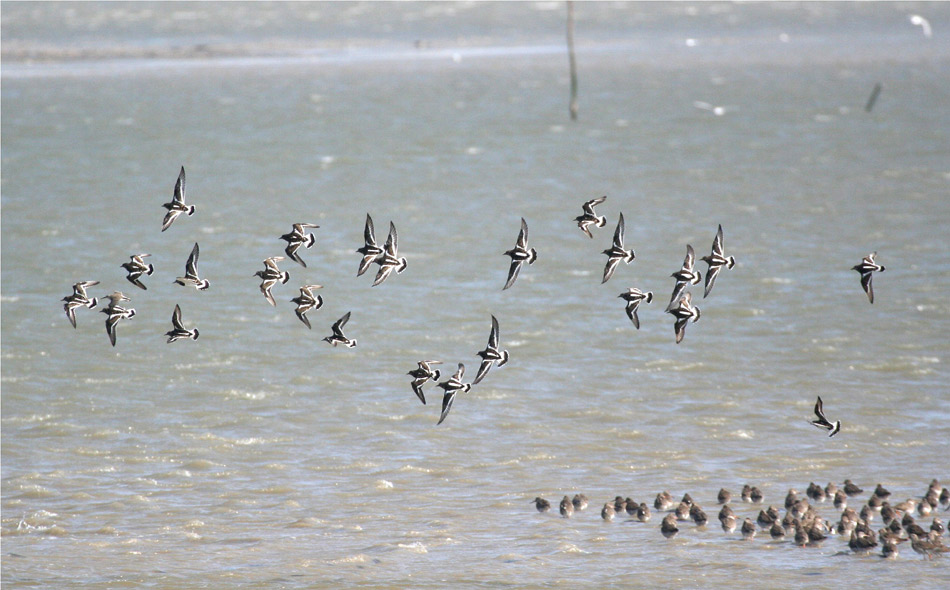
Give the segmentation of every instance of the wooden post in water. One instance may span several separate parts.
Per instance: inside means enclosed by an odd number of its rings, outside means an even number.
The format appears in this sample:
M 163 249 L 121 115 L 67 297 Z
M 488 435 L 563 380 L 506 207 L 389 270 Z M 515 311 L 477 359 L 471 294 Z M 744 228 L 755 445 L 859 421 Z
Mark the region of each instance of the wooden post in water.
M 569 57 L 570 71 L 570 84 L 571 86 L 569 112 L 572 120 L 577 120 L 578 110 L 577 93 L 578 85 L 577 81 L 576 62 L 574 46 L 574 12 L 573 1 L 567 0 L 567 41 Z

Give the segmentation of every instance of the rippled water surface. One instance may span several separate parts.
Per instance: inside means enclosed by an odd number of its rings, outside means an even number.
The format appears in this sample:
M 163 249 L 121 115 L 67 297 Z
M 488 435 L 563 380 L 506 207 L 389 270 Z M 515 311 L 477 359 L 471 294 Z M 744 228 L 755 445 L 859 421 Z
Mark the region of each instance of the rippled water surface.
M 562 3 L 484 4 L 134 4 L 3 4 L 2 114 L 2 581 L 5 587 L 500 587 L 715 587 L 750 588 L 906 582 L 937 587 L 950 581 L 947 558 L 926 561 L 905 546 L 897 561 L 851 555 L 840 537 L 812 549 L 685 524 L 677 538 L 663 539 L 657 513 L 648 524 L 600 520 L 600 505 L 618 494 L 650 503 L 660 490 L 690 494 L 714 517 L 718 488 L 755 484 L 780 508 L 788 489 L 852 479 L 869 491 L 881 481 L 900 499 L 922 496 L 933 477 L 948 483 L 950 270 L 950 7 L 943 4 L 578 4 L 576 12 L 581 118 L 570 122 Z M 677 346 L 665 305 L 687 243 L 705 256 L 719 223 L 738 266 L 722 272 L 709 298 L 692 288 L 703 314 Z M 421 359 L 440 359 L 446 376 L 462 361 L 473 379 L 494 313 L 512 360 L 456 400 L 448 419 L 437 427 L 442 390 L 427 384 L 425 407 L 412 394 L 407 373 Z M 100 280 L 91 295 L 125 291 L 138 314 L 118 327 L 117 347 L 110 347 L 100 312 L 79 309 L 77 330 L 68 325 L 59 300 L 80 280 Z M 306 268 L 283 260 L 291 280 L 273 289 L 278 306 L 268 306 L 253 275 L 295 222 L 318 223 Z M 409 268 L 372 288 L 372 272 L 355 278 L 366 212 L 372 213 L 380 241 L 392 219 Z M 621 210 L 636 258 L 601 285 L 605 250 Z M 182 164 L 195 214 L 160 232 L 164 208 Z M 540 257 L 502 292 L 521 216 Z M 535 512 L 531 499 L 587 494 L 593 505 L 570 520 Z M 572 222 L 584 200 L 603 195 L 608 225 L 587 239 Z M 306 283 L 320 283 L 325 303 L 305 329 L 288 300 Z M 173 285 L 195 241 L 201 245 L 199 271 L 212 285 L 203 293 Z M 870 305 L 851 266 L 873 250 L 888 270 L 874 277 L 876 301 Z M 139 251 L 153 254 L 147 292 L 128 284 L 119 265 Z M 634 330 L 617 295 L 632 285 L 656 293 Z M 356 349 L 333 348 L 320 340 L 347 310 Z M 843 430 L 833 439 L 808 424 L 817 394 Z M 165 344 L 175 303 L 200 339 Z M 932 39 L 908 21 L 915 12 L 930 18 Z M 884 87 L 871 112 L 863 107 L 876 82 Z M 738 515 L 754 517 L 763 506 L 735 503 Z M 695 103 L 723 107 L 721 117 Z

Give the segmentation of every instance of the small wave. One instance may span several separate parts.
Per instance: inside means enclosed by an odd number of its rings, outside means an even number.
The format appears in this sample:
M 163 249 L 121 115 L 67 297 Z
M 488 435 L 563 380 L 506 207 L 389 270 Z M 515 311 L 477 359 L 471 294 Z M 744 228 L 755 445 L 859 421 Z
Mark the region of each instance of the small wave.
M 407 550 L 416 553 L 423 554 L 428 553 L 426 546 L 422 543 L 417 541 L 412 543 L 404 544 L 397 544 L 398 548 Z

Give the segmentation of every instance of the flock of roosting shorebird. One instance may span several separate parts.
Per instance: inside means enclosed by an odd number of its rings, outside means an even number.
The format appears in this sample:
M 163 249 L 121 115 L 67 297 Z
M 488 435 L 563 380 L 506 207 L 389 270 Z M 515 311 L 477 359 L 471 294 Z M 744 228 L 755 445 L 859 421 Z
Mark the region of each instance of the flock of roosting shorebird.
M 746 517 L 742 522 L 730 505 L 732 494 L 724 488 L 720 489 L 717 500 L 722 507 L 718 515 L 723 531 L 732 535 L 738 526 L 743 540 L 752 540 L 760 531 L 776 543 L 790 536 L 798 547 L 813 547 L 821 545 L 829 536 L 838 536 L 846 540 L 851 551 L 861 554 L 868 554 L 880 548 L 881 557 L 897 558 L 900 544 L 909 541 L 913 550 L 929 559 L 950 551 L 942 539 L 946 531 L 945 522 L 935 515 L 939 508 L 950 509 L 950 488 L 944 488 L 935 478 L 921 499 L 910 499 L 891 505 L 888 500 L 891 493 L 879 483 L 859 510 L 848 506 L 848 501 L 864 492 L 849 479 L 840 487 L 831 482 L 824 488 L 814 482 L 809 484 L 804 498 L 794 489 L 789 490 L 784 500 L 785 516 L 774 506 L 759 510 L 757 518 Z M 692 521 L 698 529 L 706 527 L 709 518 L 701 506 L 687 492 L 678 504 L 667 490 L 655 496 L 652 509 L 668 513 L 661 519 L 660 531 L 665 538 L 672 538 L 680 532 L 679 523 Z M 604 504 L 601 510 L 601 518 L 608 523 L 626 514 L 630 523 L 646 523 L 652 519 L 651 508 L 644 502 L 637 503 L 631 497 L 618 496 Z M 561 517 L 569 518 L 587 508 L 588 498 L 583 494 L 577 494 L 572 498 L 565 495 L 559 505 Z M 760 504 L 764 503 L 764 494 L 756 486 L 744 485 L 740 497 L 744 503 Z M 830 500 L 838 514 L 837 523 L 821 518 L 815 506 Z M 539 513 L 550 511 L 551 504 L 540 496 L 532 500 Z M 915 510 L 920 518 L 933 517 L 929 529 L 925 529 L 914 519 Z M 879 518 L 882 526 L 875 531 L 874 521 Z
M 372 286 L 381 285 L 393 272 L 402 273 L 408 266 L 407 258 L 398 256 L 398 235 L 394 224 L 390 221 L 388 237 L 382 247 L 377 243 L 372 217 L 367 213 L 364 231 L 364 245 L 356 250 L 361 256 L 356 276 L 361 276 L 375 263 L 379 267 Z M 683 341 L 687 324 L 700 320 L 700 308 L 694 304 L 688 288 L 701 282 L 702 275 L 695 267 L 696 258 L 692 245 L 686 244 L 686 256 L 680 269 L 670 275 L 675 282 L 666 312 L 674 316 L 675 342 Z M 509 352 L 500 348 L 498 319 L 493 315 L 487 347 L 476 354 L 481 358 L 477 375 L 471 383 L 464 382 L 465 367 L 462 362 L 450 378 L 437 384 L 444 392 L 439 425 L 445 420 L 458 393 L 467 392 L 487 375 L 492 366 L 501 367 L 509 361 Z M 536 249 L 528 245 L 528 225 L 523 217 L 514 248 L 503 252 L 511 260 L 503 290 L 513 287 L 524 264 L 532 265 L 539 257 Z M 736 259 L 724 252 L 723 230 L 720 224 L 713 240 L 710 254 L 701 258 L 707 264 L 703 297 L 708 297 L 720 272 L 736 266 Z M 624 217 L 621 211 L 610 247 L 602 251 L 607 258 L 601 283 L 606 283 L 614 274 L 621 261 L 629 265 L 636 257 L 634 250 L 624 245 Z M 132 319 L 136 314 L 135 309 L 121 305 L 131 298 L 119 290 L 102 298 L 109 301 L 104 307 L 106 331 L 112 346 L 116 346 L 116 329 L 120 321 Z M 298 250 L 312 247 L 317 239 L 308 230 L 320 227 L 310 223 L 294 223 L 291 232 L 279 237 L 286 242 L 285 256 L 306 268 Z M 264 268 L 253 275 L 261 279 L 260 290 L 268 303 L 277 306 L 271 291 L 278 283 L 286 284 L 291 276 L 277 265 L 286 257 L 274 256 L 263 260 Z M 183 166 L 174 187 L 172 201 L 161 205 L 167 210 L 160 231 L 167 231 L 181 214 L 192 216 L 197 208 L 185 202 L 185 171 Z M 87 290 L 99 281 L 81 281 L 73 285 L 73 293 L 63 299 L 65 313 L 71 324 L 76 327 L 76 309 L 97 307 L 99 299 L 88 294 Z M 322 285 L 308 284 L 300 287 L 300 294 L 292 299 L 297 317 L 310 329 L 311 323 L 306 313 L 323 307 L 323 298 L 315 293 Z M 185 264 L 184 276 L 174 279 L 176 284 L 206 292 L 211 282 L 199 276 L 199 247 L 196 242 Z M 587 237 L 594 238 L 591 229 L 605 226 L 608 220 L 594 209 L 608 198 L 604 195 L 582 204 L 583 213 L 574 220 Z M 442 374 L 432 366 L 441 363 L 436 360 L 418 361 L 418 367 L 407 374 L 412 377 L 411 387 L 422 403 L 426 403 L 423 387 L 429 380 L 437 382 Z M 154 273 L 154 265 L 145 261 L 151 254 L 141 253 L 130 256 L 130 261 L 121 265 L 127 272 L 127 280 L 144 291 L 148 289 L 141 279 Z M 625 301 L 625 311 L 634 326 L 639 330 L 638 306 L 652 301 L 653 293 L 632 287 L 618 296 Z M 860 273 L 862 287 L 873 304 L 872 273 L 885 271 L 884 267 L 876 263 L 873 252 L 852 268 Z M 184 339 L 198 340 L 199 329 L 184 327 L 180 305 L 176 305 L 172 314 L 172 328 L 166 335 L 169 343 Z M 348 311 L 331 326 L 331 334 L 322 339 L 334 346 L 356 347 L 357 340 L 346 337 L 344 329 L 352 314 Z M 825 420 L 820 397 L 815 408 L 817 419 L 811 422 L 819 427 L 828 429 L 833 437 L 840 429 L 841 423 Z

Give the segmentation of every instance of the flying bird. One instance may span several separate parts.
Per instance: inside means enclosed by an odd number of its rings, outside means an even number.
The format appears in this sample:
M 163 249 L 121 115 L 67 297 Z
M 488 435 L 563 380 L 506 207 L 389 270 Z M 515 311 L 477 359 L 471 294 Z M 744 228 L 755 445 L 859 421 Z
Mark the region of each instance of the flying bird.
M 306 268 L 307 264 L 297 253 L 298 249 L 302 246 L 308 249 L 315 243 L 315 235 L 311 233 L 306 233 L 305 228 L 319 228 L 320 226 L 309 223 L 294 223 L 290 233 L 282 235 L 279 239 L 285 240 L 288 244 L 285 250 L 285 252 L 289 258 Z
M 885 267 L 873 261 L 877 253 L 873 252 L 863 258 L 861 263 L 852 267 L 852 269 L 860 273 L 861 279 L 861 284 L 869 299 L 870 303 L 874 303 L 874 295 L 872 281 L 872 272 L 885 272 Z
M 691 245 L 687 244 L 687 252 L 681 268 L 670 275 L 676 280 L 667 311 L 676 306 L 687 286 L 698 284 L 701 280 L 701 273 L 697 272 L 694 267 L 695 259 L 694 251 Z
M 390 221 L 390 230 L 383 250 L 383 254 L 374 260 L 380 267 L 372 286 L 380 285 L 391 273 L 394 269 L 399 274 L 403 272 L 407 266 L 407 259 L 404 257 L 400 258 L 397 251 L 398 247 L 398 236 L 394 224 Z
M 444 391 L 441 415 L 437 425 L 441 424 L 446 418 L 451 408 L 457 393 L 460 391 L 465 392 L 469 392 L 472 386 L 470 383 L 463 383 L 462 380 L 464 373 L 464 365 L 459 362 L 457 372 L 448 380 L 438 384 Z
M 509 361 L 509 353 L 507 350 L 499 351 L 499 325 L 496 317 L 492 314 L 492 326 L 487 345 L 485 349 L 477 353 L 482 359 L 478 372 L 472 384 L 477 384 L 487 375 L 493 364 L 497 364 L 498 368 L 504 365 Z
M 273 306 L 277 305 L 271 292 L 271 288 L 279 282 L 285 285 L 289 280 L 290 276 L 288 272 L 279 270 L 277 263 L 285 258 L 281 256 L 267 258 L 263 262 L 265 269 L 257 272 L 253 275 L 262 278 L 260 289 L 266 300 Z
M 197 268 L 199 253 L 199 247 L 197 242 L 196 242 L 186 262 L 185 272 L 185 276 L 176 278 L 174 282 L 183 286 L 192 286 L 199 290 L 205 290 L 209 288 L 210 284 L 208 280 L 199 278 Z
M 829 422 L 823 413 L 823 403 L 819 395 L 814 408 L 814 412 L 817 418 L 809 422 L 819 428 L 830 430 L 829 437 L 832 437 L 840 431 L 841 425 L 841 421 Z
M 323 287 L 315 284 L 313 285 L 306 285 L 300 288 L 300 295 L 290 300 L 297 305 L 295 312 L 298 318 L 310 329 L 311 325 L 309 320 L 305 314 L 311 310 L 322 308 L 323 300 L 321 296 L 314 295 L 313 291 Z
M 680 298 L 677 306 L 668 311 L 676 318 L 674 329 L 676 336 L 676 343 L 678 344 L 683 340 L 687 323 L 691 320 L 694 323 L 700 319 L 701 312 L 699 306 L 693 306 L 691 302 L 691 292 L 686 292 Z
M 74 328 L 77 327 L 75 313 L 76 309 L 82 307 L 93 309 L 98 305 L 98 299 L 94 297 L 90 298 L 85 290 L 89 287 L 98 285 L 100 281 L 82 281 L 73 285 L 73 293 L 61 300 L 65 302 L 64 309 L 67 317 Z
M 708 266 L 705 283 L 704 299 L 710 293 L 712 289 L 717 276 L 724 266 L 729 269 L 732 269 L 736 263 L 734 256 L 725 256 L 723 245 L 723 232 L 721 224 L 720 224 L 713 242 L 710 255 L 701 258 Z
M 635 287 L 630 287 L 627 292 L 621 293 L 618 297 L 623 299 L 627 302 L 625 309 L 626 313 L 638 331 L 640 324 L 637 312 L 641 303 L 651 303 L 653 298 L 653 293 L 648 291 L 644 293 L 639 289 Z
M 185 171 L 183 165 L 175 185 L 172 201 L 161 205 L 168 210 L 164 218 L 161 232 L 163 232 L 168 229 L 175 220 L 180 214 L 184 213 L 190 216 L 194 214 L 196 209 L 194 205 L 186 205 L 184 201 L 185 195 Z
M 614 235 L 611 248 L 603 251 L 608 258 L 604 271 L 602 283 L 606 283 L 611 277 L 620 261 L 624 261 L 627 265 L 635 259 L 634 249 L 624 250 L 624 218 L 621 211 L 619 218 L 618 224 Z
M 335 347 L 338 345 L 342 345 L 349 348 L 354 348 L 357 344 L 357 339 L 348 339 L 343 332 L 343 328 L 350 318 L 351 312 L 348 312 L 331 326 L 332 335 L 322 339 Z
M 146 291 L 147 287 L 139 280 L 142 275 L 152 275 L 154 268 L 152 264 L 145 263 L 144 258 L 152 255 L 145 253 L 130 256 L 130 261 L 119 265 L 126 270 L 128 274 L 126 278 L 133 284 Z
M 594 238 L 589 229 L 591 225 L 598 227 L 604 227 L 606 224 L 606 216 L 597 216 L 594 207 L 605 201 L 607 197 L 603 196 L 588 201 L 582 205 L 583 214 L 575 219 L 580 229 L 587 234 L 589 238 Z
M 423 404 L 427 404 L 422 387 L 428 380 L 436 381 L 440 378 L 441 374 L 438 369 L 434 370 L 429 365 L 437 364 L 441 364 L 441 361 L 435 360 L 424 360 L 418 362 L 418 368 L 406 373 L 414 378 L 411 385 L 414 392 Z
M 358 270 L 357 277 L 365 273 L 371 263 L 384 254 L 384 250 L 378 246 L 375 239 L 374 230 L 374 225 L 371 216 L 367 213 L 364 231 L 364 246 L 355 251 L 363 255 Z
M 119 321 L 123 319 L 130 319 L 136 315 L 135 309 L 123 307 L 117 304 L 124 301 L 130 301 L 130 298 L 122 292 L 116 291 L 107 297 L 110 301 L 106 308 L 100 311 L 107 314 L 107 318 L 105 324 L 108 336 L 113 347 L 116 345 L 116 326 Z
M 165 334 L 168 338 L 167 343 L 175 342 L 176 340 L 189 338 L 195 340 L 197 340 L 199 336 L 199 332 L 197 328 L 190 330 L 184 328 L 181 319 L 181 312 L 180 307 L 177 303 L 172 316 L 173 329 Z
M 528 249 L 528 227 L 524 218 L 522 216 L 521 221 L 521 228 L 514 248 L 503 253 L 511 258 L 511 264 L 509 269 L 508 278 L 503 290 L 510 288 L 514 283 L 517 278 L 522 266 L 526 261 L 530 266 L 537 258 L 537 251 L 533 248 Z

